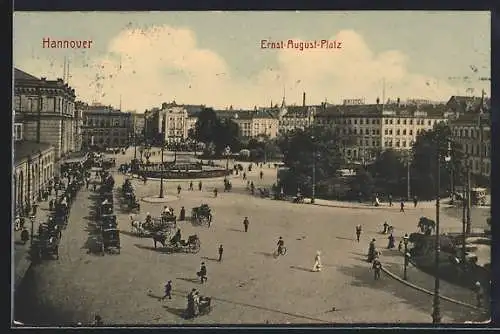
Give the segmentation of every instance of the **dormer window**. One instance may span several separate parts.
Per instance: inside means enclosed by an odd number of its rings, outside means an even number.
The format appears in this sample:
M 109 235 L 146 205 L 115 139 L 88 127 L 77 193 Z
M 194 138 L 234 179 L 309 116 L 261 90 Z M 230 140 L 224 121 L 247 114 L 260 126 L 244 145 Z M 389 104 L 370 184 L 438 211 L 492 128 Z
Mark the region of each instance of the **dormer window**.
M 21 123 L 14 123 L 14 129 L 13 133 L 14 139 L 15 141 L 19 141 L 23 139 L 23 124 Z

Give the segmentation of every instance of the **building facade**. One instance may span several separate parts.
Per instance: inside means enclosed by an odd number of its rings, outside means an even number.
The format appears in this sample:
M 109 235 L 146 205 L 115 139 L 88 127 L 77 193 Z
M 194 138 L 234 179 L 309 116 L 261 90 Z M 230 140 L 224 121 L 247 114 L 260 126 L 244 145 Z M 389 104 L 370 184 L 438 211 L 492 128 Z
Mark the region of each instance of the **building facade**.
M 377 103 L 369 105 L 346 105 L 325 107 L 317 112 L 315 116 L 315 124 L 334 128 L 342 139 L 343 152 L 348 159 L 355 161 L 371 161 L 382 151 L 386 149 L 405 150 L 411 149 L 413 143 L 420 132 L 432 129 L 436 124 L 447 120 L 446 106 L 422 105 L 403 105 L 399 104 L 383 105 Z
M 16 215 L 22 213 L 27 205 L 31 206 L 41 197 L 41 192 L 47 188 L 49 181 L 54 179 L 56 154 L 55 149 L 52 145 L 45 143 L 39 143 L 23 140 L 22 134 L 15 133 L 14 150 L 14 168 L 12 177 L 14 206 Z
M 468 163 L 470 170 L 473 175 L 479 175 L 489 179 L 491 174 L 491 124 L 489 112 L 480 112 L 474 111 L 459 115 L 456 119 L 450 121 L 450 125 L 454 141 L 460 144 L 462 151 Z
M 133 134 L 138 135 L 143 135 L 144 133 L 145 121 L 144 114 L 139 113 L 135 112 L 130 112 L 132 118 L 133 128 Z
M 230 119 L 238 125 L 239 129 L 239 136 L 243 139 L 249 139 L 263 137 L 271 139 L 276 138 L 278 134 L 278 127 L 279 123 L 278 116 L 274 109 L 236 110 L 228 109 L 230 110 L 217 110 L 215 111 L 218 117 L 222 119 Z
M 48 143 L 54 147 L 56 161 L 71 152 L 78 150 L 77 140 L 75 137 L 75 129 L 77 128 L 75 110 L 75 91 L 66 83 L 61 79 L 54 80 L 40 79 L 18 69 L 14 69 L 14 131 L 17 133 L 22 133 L 24 140 L 33 141 L 39 143 Z
M 96 146 L 102 148 L 111 148 L 126 147 L 131 144 L 133 133 L 133 119 L 131 113 L 127 113 L 116 110 L 109 106 L 95 105 L 84 107 L 83 116 L 83 125 L 82 129 L 83 147 L 89 147 Z

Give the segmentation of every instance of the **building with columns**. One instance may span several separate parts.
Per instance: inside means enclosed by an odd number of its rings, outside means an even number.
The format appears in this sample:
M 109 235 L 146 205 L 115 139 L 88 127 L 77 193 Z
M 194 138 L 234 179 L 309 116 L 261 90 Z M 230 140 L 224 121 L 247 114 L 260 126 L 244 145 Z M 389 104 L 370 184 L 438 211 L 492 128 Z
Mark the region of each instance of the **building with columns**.
M 110 106 L 106 106 L 98 104 L 86 105 L 83 110 L 83 125 L 82 129 L 83 147 L 89 147 L 96 146 L 102 148 L 113 148 L 126 147 L 131 144 L 134 130 L 133 118 L 131 113 L 123 112 L 114 109 Z
M 188 109 L 186 106 L 177 104 L 174 100 L 172 103 L 163 103 L 161 108 L 154 108 L 146 111 L 144 115 L 145 119 L 145 129 L 146 137 L 158 144 L 162 142 L 166 143 L 183 142 L 188 138 L 188 134 L 189 126 L 193 126 L 192 122 L 188 123 Z
M 12 185 L 13 185 L 13 206 L 16 214 L 22 213 L 27 204 L 31 206 L 35 203 L 41 194 L 41 192 L 47 188 L 49 181 L 53 179 L 55 171 L 55 149 L 52 145 L 45 143 L 39 143 L 23 140 L 22 134 L 15 133 L 14 150 L 14 165 Z
M 75 91 L 66 83 L 62 79 L 52 80 L 48 80 L 45 78 L 38 78 L 23 71 L 16 68 L 14 70 L 14 97 L 13 101 L 14 117 L 14 129 L 16 133 L 22 133 L 24 140 L 50 144 L 54 147 L 56 163 L 62 157 L 78 149 L 74 135 L 77 127 L 75 113 Z

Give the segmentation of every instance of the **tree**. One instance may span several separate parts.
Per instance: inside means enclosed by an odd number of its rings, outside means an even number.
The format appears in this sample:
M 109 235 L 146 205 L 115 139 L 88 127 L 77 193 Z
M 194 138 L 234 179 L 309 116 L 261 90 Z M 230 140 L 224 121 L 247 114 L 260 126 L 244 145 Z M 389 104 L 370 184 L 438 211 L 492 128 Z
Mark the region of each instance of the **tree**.
M 237 124 L 231 120 L 225 120 L 221 121 L 217 116 L 215 112 L 212 108 L 204 108 L 200 113 L 193 132 L 192 133 L 192 138 L 199 142 L 207 144 L 211 143 L 215 145 L 215 153 L 222 153 L 228 145 L 234 151 L 238 151 L 240 146 L 238 138 L 239 132 L 239 128 Z
M 231 120 L 225 120 L 221 121 L 219 119 L 215 127 L 216 131 L 216 136 L 212 139 L 216 147 L 216 151 L 220 153 L 224 151 L 228 145 L 234 153 L 240 150 L 239 134 L 239 127 L 236 123 Z
M 452 141 L 451 130 L 449 126 L 444 124 L 438 124 L 431 130 L 418 134 L 412 149 L 411 176 L 412 187 L 413 193 L 424 199 L 435 198 L 437 183 L 437 167 L 438 151 L 439 149 L 440 169 L 440 196 L 445 191 L 449 191 L 451 183 L 451 168 L 453 168 L 455 177 L 455 184 L 465 181 L 459 177 L 463 168 L 462 164 L 463 156 L 460 145 Z M 451 160 L 449 163 L 445 161 L 445 156 L 450 156 Z
M 278 141 L 284 156 L 284 163 L 290 169 L 287 174 L 285 191 L 292 193 L 299 187 L 302 193 L 310 193 L 312 186 L 312 178 L 313 166 L 315 166 L 315 181 L 318 183 L 334 178 L 336 172 L 344 162 L 339 144 L 340 140 L 337 134 L 331 128 L 314 127 L 303 130 L 297 129 L 288 133 Z
M 377 189 L 382 189 L 386 194 L 397 195 L 401 195 L 406 194 L 407 186 L 407 174 L 404 161 L 405 157 L 400 152 L 390 149 L 389 149 L 381 153 L 370 168 L 370 173 L 375 179 L 375 184 L 377 185 Z

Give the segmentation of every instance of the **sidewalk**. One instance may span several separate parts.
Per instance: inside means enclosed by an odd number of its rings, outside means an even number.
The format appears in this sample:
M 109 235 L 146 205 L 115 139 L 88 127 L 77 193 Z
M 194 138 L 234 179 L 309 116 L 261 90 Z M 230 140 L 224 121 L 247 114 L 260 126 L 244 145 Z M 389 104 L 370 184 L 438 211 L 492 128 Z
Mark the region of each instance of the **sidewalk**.
M 15 287 L 17 287 L 21 282 L 31 265 L 30 256 L 30 241 L 23 245 L 21 241 L 21 231 L 13 231 L 13 244 L 14 242 L 13 253 L 14 278 Z M 54 194 L 46 201 L 37 202 L 38 206 L 37 213 L 33 228 L 34 234 L 36 235 L 38 230 L 39 224 L 46 221 L 50 215 L 49 206 L 49 201 L 55 197 Z M 25 225 L 30 233 L 31 238 L 31 220 L 26 219 Z
M 312 205 L 343 208 L 369 209 L 374 210 L 394 210 L 400 211 L 400 206 L 399 202 L 393 202 L 393 206 L 391 208 L 388 203 L 383 202 L 377 207 L 370 203 L 348 202 L 331 200 L 315 199 L 315 203 Z M 435 208 L 437 202 L 433 201 L 422 201 L 418 203 L 416 209 L 412 202 L 405 202 L 405 210 L 411 210 L 423 208 Z M 447 204 L 449 201 L 449 199 L 441 199 L 440 207 L 452 207 L 452 205 Z M 305 203 L 310 204 L 311 198 L 305 198 Z
M 422 271 L 410 263 L 407 268 L 407 280 L 403 280 L 404 270 L 404 262 L 403 253 L 396 250 L 384 250 L 381 259 L 383 265 L 383 269 L 388 275 L 406 285 L 424 293 L 433 294 L 435 277 Z M 450 283 L 441 278 L 440 283 L 440 295 L 443 300 L 468 307 L 473 310 L 479 313 L 487 313 L 489 317 L 490 296 L 485 294 L 483 301 L 483 306 L 481 309 L 477 308 L 476 294 L 470 289 Z

